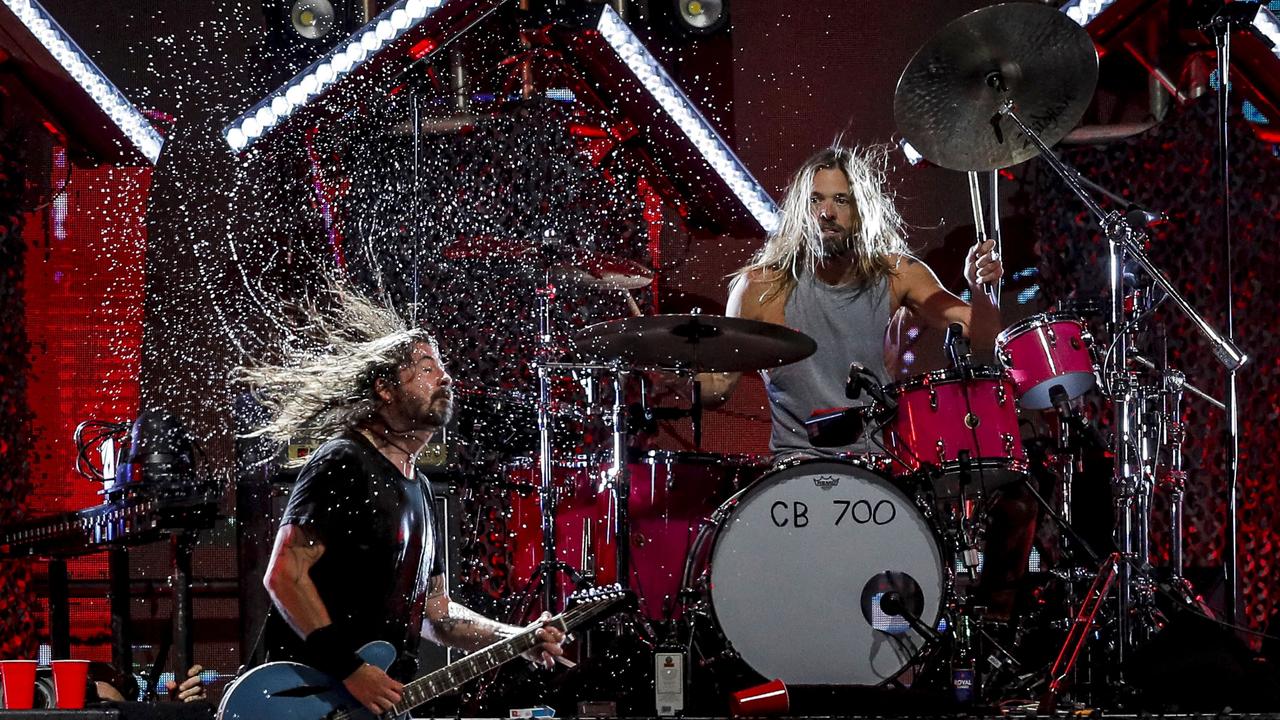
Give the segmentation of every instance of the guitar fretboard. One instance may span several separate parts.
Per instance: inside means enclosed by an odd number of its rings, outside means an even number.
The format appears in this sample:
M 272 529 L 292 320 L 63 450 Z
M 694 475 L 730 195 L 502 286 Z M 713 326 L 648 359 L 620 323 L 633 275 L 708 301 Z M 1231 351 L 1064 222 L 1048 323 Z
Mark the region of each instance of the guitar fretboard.
M 393 714 L 403 714 L 424 703 L 499 667 L 521 655 L 539 644 L 534 632 L 543 625 L 535 625 L 405 685 L 401 702 L 394 707 Z M 575 626 L 598 614 L 615 603 L 617 599 L 608 599 L 575 606 L 547 623 L 566 633 Z

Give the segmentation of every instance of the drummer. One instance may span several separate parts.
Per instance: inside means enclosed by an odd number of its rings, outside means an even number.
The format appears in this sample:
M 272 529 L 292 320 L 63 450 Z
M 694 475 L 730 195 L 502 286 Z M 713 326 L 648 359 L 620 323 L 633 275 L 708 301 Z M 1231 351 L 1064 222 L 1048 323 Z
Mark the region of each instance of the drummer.
M 772 419 L 771 448 L 779 461 L 792 457 L 877 452 L 869 436 L 843 447 L 813 448 L 803 423 L 813 411 L 850 405 L 845 390 L 851 361 L 870 369 L 882 386 L 891 382 L 886 367 L 886 328 L 899 309 L 907 308 L 932 327 L 943 328 L 958 322 L 963 326 L 976 353 L 989 355 L 1002 325 L 998 308 L 983 290 L 983 283 L 994 283 L 1004 272 L 992 241 L 969 248 L 964 275 L 974 301 L 971 305 L 942 287 L 931 268 L 909 253 L 903 237 L 903 222 L 884 187 L 885 148 L 862 150 L 834 145 L 811 156 L 794 175 L 783 202 L 779 225 L 748 265 L 740 270 L 731 284 L 727 315 L 779 324 L 803 332 L 817 341 L 817 351 L 804 361 L 762 372 Z M 722 404 L 736 388 L 742 373 L 711 373 L 700 376 L 704 403 Z
M 783 202 L 778 228 L 732 282 L 727 315 L 779 324 L 803 332 L 816 340 L 817 351 L 805 360 L 762 372 L 772 418 L 771 447 L 777 459 L 884 452 L 871 432 L 847 446 L 818 448 L 811 445 L 803 423 L 813 411 L 850 405 L 845 391 L 851 361 L 870 369 L 882 386 L 890 381 L 886 366 L 886 329 L 894 315 L 905 307 L 937 329 L 960 322 L 977 356 L 990 356 L 1002 324 L 999 309 L 982 287 L 1001 278 L 1003 266 L 991 240 L 969 248 L 963 272 L 973 301 L 968 303 L 942 287 L 932 269 L 909 253 L 903 237 L 903 222 L 884 187 L 886 149 L 860 149 L 832 145 L 809 158 L 794 175 Z M 1036 506 L 1019 490 L 1010 490 L 992 509 L 981 597 L 997 618 L 1012 613 L 1015 586 L 1024 571 L 1034 532 Z M 709 405 L 724 403 L 737 385 L 742 373 L 701 374 L 703 401 Z

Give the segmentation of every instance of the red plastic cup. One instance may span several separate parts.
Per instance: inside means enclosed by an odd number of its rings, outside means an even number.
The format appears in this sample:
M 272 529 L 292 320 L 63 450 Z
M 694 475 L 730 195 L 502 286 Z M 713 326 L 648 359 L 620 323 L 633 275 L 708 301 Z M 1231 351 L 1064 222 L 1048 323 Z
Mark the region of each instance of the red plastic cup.
M 34 698 L 37 661 L 31 660 L 5 660 L 0 662 L 0 681 L 2 681 L 6 709 L 33 709 Z
M 89 661 L 85 660 L 53 660 L 51 664 L 54 683 L 55 697 L 55 707 L 61 709 L 82 709 L 85 705 L 85 699 Z
M 737 717 L 755 717 L 785 713 L 789 711 L 789 693 L 784 683 L 778 678 L 766 683 L 732 693 L 730 703 L 730 715 Z

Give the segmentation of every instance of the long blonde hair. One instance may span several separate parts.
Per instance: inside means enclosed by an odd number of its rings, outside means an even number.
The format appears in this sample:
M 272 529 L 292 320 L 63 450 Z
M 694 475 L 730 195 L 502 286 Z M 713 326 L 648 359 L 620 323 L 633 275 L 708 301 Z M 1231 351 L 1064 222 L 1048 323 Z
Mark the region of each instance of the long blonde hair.
M 769 285 L 766 298 L 790 289 L 804 273 L 813 273 L 815 268 L 831 251 L 822 244 L 820 225 L 809 204 L 815 173 L 825 169 L 839 169 L 846 175 L 858 220 L 850 241 L 856 250 L 849 286 L 863 286 L 890 275 L 894 270 L 889 255 L 906 253 L 907 249 L 903 234 L 903 222 L 894 205 L 892 197 L 885 189 L 885 173 L 890 148 L 884 144 L 862 148 L 841 146 L 838 140 L 805 161 L 789 183 L 782 205 L 780 223 L 748 265 L 738 271 L 738 276 L 759 273 Z
M 329 289 L 335 304 L 325 312 L 312 307 L 304 309 L 313 343 L 310 347 L 288 349 L 282 364 L 255 363 L 234 368 L 233 378 L 252 389 L 269 414 L 267 422 L 248 437 L 263 436 L 283 442 L 296 437 L 322 440 L 346 428 L 355 428 L 372 417 L 382 404 L 374 389 L 378 378 L 394 382 L 397 371 L 410 361 L 417 342 L 438 346 L 432 335 L 423 328 L 411 327 L 392 309 L 375 303 L 354 290 L 336 287 Z

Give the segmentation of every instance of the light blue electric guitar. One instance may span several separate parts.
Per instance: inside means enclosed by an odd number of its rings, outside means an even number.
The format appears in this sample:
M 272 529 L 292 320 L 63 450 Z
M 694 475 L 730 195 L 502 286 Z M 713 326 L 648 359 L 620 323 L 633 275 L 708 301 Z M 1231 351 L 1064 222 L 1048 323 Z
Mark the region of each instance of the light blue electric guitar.
M 307 665 L 291 662 L 272 662 L 256 667 L 235 680 L 225 691 L 217 712 L 217 720 L 373 720 L 377 718 L 406 718 L 412 709 L 518 657 L 538 644 L 534 634 L 541 625 L 533 625 L 517 634 L 406 684 L 399 705 L 381 717 L 370 713 L 348 692 L 342 682 Z M 596 617 L 616 609 L 630 599 L 630 593 L 615 586 L 576 592 L 570 599 L 569 608 L 548 623 L 566 633 Z M 374 641 L 361 648 L 358 653 L 365 662 L 386 670 L 397 657 L 393 646 L 384 641 Z

